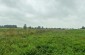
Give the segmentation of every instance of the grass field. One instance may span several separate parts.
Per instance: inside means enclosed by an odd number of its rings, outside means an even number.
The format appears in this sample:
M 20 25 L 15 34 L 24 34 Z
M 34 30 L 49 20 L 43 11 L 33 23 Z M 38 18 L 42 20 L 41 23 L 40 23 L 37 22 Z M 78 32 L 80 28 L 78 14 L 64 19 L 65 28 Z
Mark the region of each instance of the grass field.
M 0 29 L 0 55 L 85 55 L 85 30 L 81 29 L 77 30 L 78 29 L 72 30 L 67 30 L 51 29 L 26 29 L 28 30 L 20 29 Z

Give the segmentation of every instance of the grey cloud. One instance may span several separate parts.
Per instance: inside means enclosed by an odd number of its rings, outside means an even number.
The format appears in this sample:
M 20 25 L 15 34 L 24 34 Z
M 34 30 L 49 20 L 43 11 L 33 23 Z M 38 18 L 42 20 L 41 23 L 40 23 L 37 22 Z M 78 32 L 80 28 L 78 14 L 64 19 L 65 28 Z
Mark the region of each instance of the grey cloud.
M 61 16 L 63 17 L 69 15 L 69 10 L 72 11 L 71 9 L 73 9 L 73 8 L 75 4 L 74 3 L 73 0 L 43 0 L 42 2 L 41 0 L 37 0 L 35 1 L 37 3 L 37 1 L 39 1 L 39 3 L 41 3 L 41 4 L 38 4 L 38 7 L 36 7 L 36 8 L 40 9 L 37 11 L 33 9 L 33 7 L 30 4 L 26 5 L 22 3 L 23 2 L 23 0 L 2 0 L 2 1 L 6 5 L 14 8 L 14 7 L 18 9 L 21 10 L 21 13 L 23 11 L 23 13 L 31 13 L 31 14 L 39 15 L 39 16 L 47 16 L 49 18 L 50 16 L 52 17 L 52 16 L 54 17 L 54 16 L 61 17 Z M 44 5 L 44 7 L 41 6 Z M 57 3 L 59 3 L 58 5 Z M 69 3 L 69 2 L 71 2 Z M 74 5 L 72 6 L 72 5 Z M 43 9 L 45 9 L 43 10 Z M 43 12 L 45 12 L 43 13 Z M 34 0 L 33 0 L 34 1 Z M 45 5 L 44 4 L 45 4 Z M 40 10 L 40 11 L 39 11 Z
M 83 19 L 84 21 L 85 16 L 84 17 L 85 11 L 85 7 L 84 9 L 85 3 L 85 1 L 84 0 L 80 1 L 82 0 L 0 0 L 0 5 L 6 6 L 5 7 L 5 8 L 4 10 L 2 6 L 2 12 L 0 9 L 0 20 L 3 21 L 2 23 L 4 22 L 13 20 L 13 22 L 11 22 L 16 24 L 16 21 L 20 26 L 20 22 L 22 24 L 26 23 L 30 25 L 37 26 L 35 25 L 51 26 L 51 28 L 53 24 L 54 27 L 55 25 L 57 26 L 58 25 L 60 27 L 60 25 L 57 24 L 62 24 L 60 23 L 62 23 L 63 28 L 65 24 L 66 25 L 69 27 L 70 24 L 71 26 L 71 22 L 73 26 L 74 24 L 72 23 L 75 23 L 75 26 L 80 27 L 76 24 L 79 23 L 81 22 L 79 21 L 83 22 L 83 23 L 79 24 L 82 25 L 84 25 L 82 24 L 85 22 L 81 20 Z M 11 23 L 10 21 L 9 23 Z M 49 25 L 50 23 L 51 25 Z M 50 21 L 51 20 L 53 21 Z
M 20 5 L 20 0 L 1 0 L 2 3 L 10 7 L 14 7 L 13 8 L 18 6 L 19 3 Z

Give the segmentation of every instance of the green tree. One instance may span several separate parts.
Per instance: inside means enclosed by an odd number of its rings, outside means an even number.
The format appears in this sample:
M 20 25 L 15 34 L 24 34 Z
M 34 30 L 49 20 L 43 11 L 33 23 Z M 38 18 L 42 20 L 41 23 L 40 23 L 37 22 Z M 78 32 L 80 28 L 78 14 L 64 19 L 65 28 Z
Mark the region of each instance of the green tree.
M 85 29 L 85 27 L 83 25 L 81 29 Z
M 27 25 L 25 23 L 23 27 L 25 29 L 27 29 Z

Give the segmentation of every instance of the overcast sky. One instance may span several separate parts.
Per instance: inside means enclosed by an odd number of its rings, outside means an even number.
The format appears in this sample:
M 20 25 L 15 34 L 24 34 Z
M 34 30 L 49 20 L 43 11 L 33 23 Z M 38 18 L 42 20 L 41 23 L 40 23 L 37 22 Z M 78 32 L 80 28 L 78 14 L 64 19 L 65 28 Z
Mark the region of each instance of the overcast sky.
M 85 0 L 0 0 L 0 25 L 10 24 L 14 24 L 20 26 L 24 26 L 22 25 L 27 24 L 29 26 L 37 26 L 52 27 L 56 27 L 60 28 L 58 27 L 69 28 L 80 28 L 81 26 L 85 26 Z

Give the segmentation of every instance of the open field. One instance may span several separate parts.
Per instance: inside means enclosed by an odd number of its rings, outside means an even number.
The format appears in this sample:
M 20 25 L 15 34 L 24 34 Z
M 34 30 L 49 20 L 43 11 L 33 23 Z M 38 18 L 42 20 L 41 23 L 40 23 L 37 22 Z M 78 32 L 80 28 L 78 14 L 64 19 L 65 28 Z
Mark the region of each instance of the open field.
M 51 29 L 26 29 L 28 30 L 22 29 L 0 29 L 0 55 L 85 55 L 85 30 L 81 29 L 77 30 L 78 29 L 74 30 L 67 30 Z

